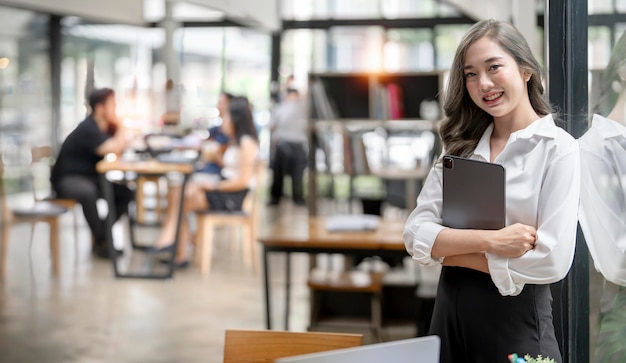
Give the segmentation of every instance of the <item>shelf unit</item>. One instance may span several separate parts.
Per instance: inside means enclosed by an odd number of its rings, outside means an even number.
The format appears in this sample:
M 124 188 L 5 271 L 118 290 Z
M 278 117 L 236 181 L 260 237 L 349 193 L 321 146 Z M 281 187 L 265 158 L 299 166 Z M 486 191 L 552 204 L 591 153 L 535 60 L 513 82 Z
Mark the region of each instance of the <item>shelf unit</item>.
M 317 215 L 317 185 L 316 149 L 322 143 L 318 140 L 320 128 L 329 126 L 344 129 L 348 132 L 355 130 L 372 130 L 379 126 L 389 130 L 414 129 L 417 131 L 426 129 L 431 131 L 437 129 L 437 123 L 433 119 L 439 119 L 441 114 L 441 103 L 440 96 L 444 80 L 444 72 L 437 71 L 433 72 L 385 73 L 309 73 L 309 90 L 308 94 L 309 116 L 311 126 L 311 146 L 309 150 L 309 215 Z M 424 112 L 427 107 L 431 113 Z

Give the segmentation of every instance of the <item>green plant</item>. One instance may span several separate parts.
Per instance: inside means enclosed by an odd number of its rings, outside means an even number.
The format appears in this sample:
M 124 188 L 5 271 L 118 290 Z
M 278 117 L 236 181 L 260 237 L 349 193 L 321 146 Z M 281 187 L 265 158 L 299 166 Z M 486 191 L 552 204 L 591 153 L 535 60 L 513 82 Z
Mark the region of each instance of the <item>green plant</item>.
M 540 355 L 537 356 L 537 358 L 534 358 L 529 355 L 525 355 L 524 358 L 527 363 L 556 363 L 555 360 L 548 357 L 544 358 Z
M 510 362 L 513 363 L 556 363 L 555 360 L 548 357 L 545 358 L 540 355 L 539 355 L 535 358 L 534 358 L 527 354 L 523 358 L 518 356 L 517 354 L 513 353 L 508 356 Z

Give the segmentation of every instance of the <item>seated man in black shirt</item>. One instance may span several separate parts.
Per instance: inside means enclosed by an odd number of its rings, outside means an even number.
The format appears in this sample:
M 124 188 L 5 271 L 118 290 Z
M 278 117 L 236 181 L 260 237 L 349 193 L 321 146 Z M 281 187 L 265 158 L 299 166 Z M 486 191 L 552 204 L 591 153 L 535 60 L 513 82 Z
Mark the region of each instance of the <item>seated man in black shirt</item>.
M 81 204 L 85 218 L 93 235 L 93 251 L 95 255 L 105 258 L 109 257 L 106 242 L 106 223 L 99 216 L 96 203 L 98 198 L 102 198 L 96 165 L 108 153 L 122 154 L 128 143 L 121 120 L 117 117 L 115 95 L 113 90 L 105 88 L 94 91 L 89 97 L 89 105 L 92 113 L 76 127 L 68 136 L 63 143 L 51 174 L 51 183 L 57 197 L 74 199 Z M 113 183 L 116 210 L 111 212 L 115 213 L 115 220 L 128 211 L 128 203 L 132 200 L 133 194 L 126 186 Z

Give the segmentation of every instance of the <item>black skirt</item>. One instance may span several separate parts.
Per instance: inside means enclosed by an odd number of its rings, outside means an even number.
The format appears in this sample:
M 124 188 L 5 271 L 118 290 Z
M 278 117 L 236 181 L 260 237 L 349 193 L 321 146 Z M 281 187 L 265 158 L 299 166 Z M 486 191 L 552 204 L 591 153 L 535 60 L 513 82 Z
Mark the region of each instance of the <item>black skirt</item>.
M 243 202 L 249 190 L 249 189 L 243 190 L 230 192 L 216 191 L 209 191 L 205 192 L 210 211 L 224 211 L 233 212 L 242 210 Z
M 508 354 L 515 353 L 521 356 L 528 354 L 534 357 L 540 355 L 554 359 L 558 363 L 562 361 L 554 330 L 552 315 L 552 297 L 549 285 L 526 285 L 518 296 L 501 296 L 488 274 L 469 269 L 457 267 L 443 267 L 440 280 L 429 334 L 438 335 L 441 339 L 441 363 L 481 362 L 507 362 Z

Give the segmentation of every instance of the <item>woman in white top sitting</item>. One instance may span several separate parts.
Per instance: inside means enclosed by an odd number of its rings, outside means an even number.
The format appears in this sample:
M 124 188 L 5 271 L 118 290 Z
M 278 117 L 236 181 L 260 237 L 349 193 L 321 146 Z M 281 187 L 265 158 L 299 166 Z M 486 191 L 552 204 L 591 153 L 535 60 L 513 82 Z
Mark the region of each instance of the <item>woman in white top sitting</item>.
M 225 117 L 222 129 L 229 139 L 229 144 L 223 156 L 222 179 L 213 181 L 209 179 L 191 181 L 187 184 L 183 208 L 183 217 L 190 212 L 209 209 L 214 210 L 237 211 L 242 209 L 243 201 L 254 181 L 253 177 L 259 149 L 257 134 L 253 121 L 248 100 L 244 97 L 236 97 L 231 100 L 229 107 L 230 117 Z M 170 250 L 173 246 L 178 216 L 177 200 L 172 205 L 163 226 L 162 231 L 153 248 L 155 252 Z M 175 263 L 177 267 L 187 267 L 189 263 L 189 244 L 191 240 L 187 219 L 182 218 L 180 228 L 179 243 L 176 253 Z

